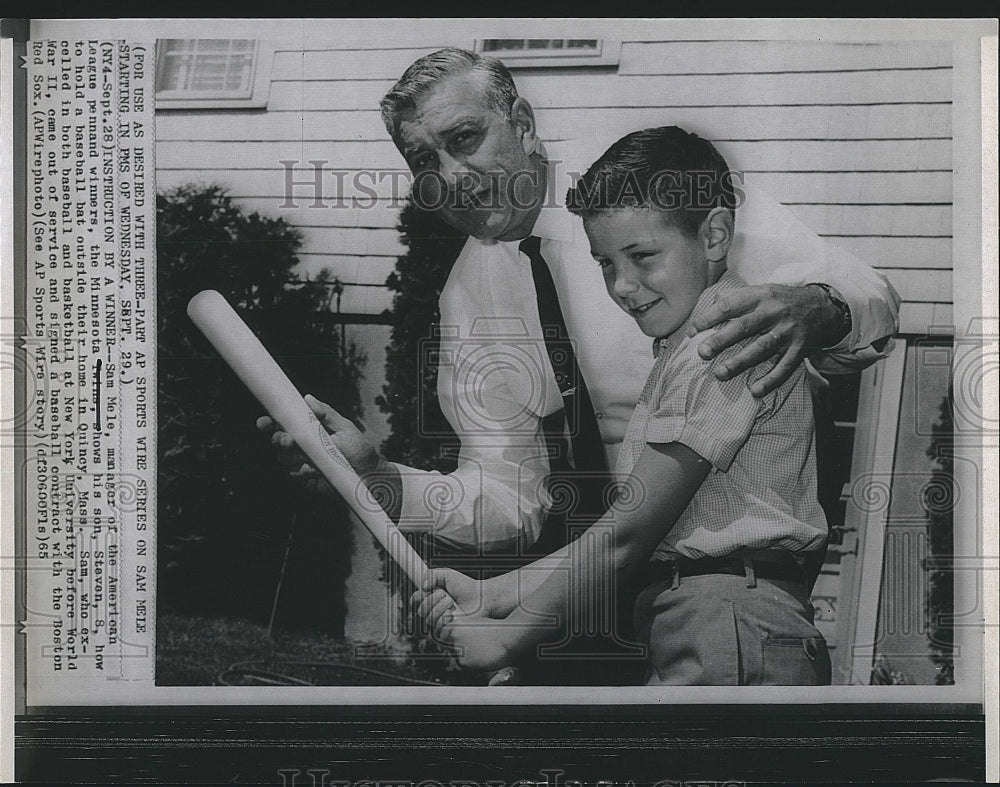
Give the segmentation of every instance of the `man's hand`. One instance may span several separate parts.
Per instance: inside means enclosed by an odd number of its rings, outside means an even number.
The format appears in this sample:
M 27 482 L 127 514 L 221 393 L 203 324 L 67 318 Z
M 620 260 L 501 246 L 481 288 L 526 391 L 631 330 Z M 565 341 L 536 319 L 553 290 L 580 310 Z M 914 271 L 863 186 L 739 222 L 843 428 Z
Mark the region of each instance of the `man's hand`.
M 487 580 L 479 581 L 451 569 L 437 569 L 427 573 L 422 587 L 411 595 L 410 603 L 413 613 L 424 620 L 431 631 L 438 635 L 442 627 L 453 614 L 464 613 L 475 614 L 494 619 L 506 617 L 516 605 L 516 592 L 512 592 L 516 586 L 517 578 L 514 572 Z
M 450 649 L 461 667 L 472 670 L 495 670 L 509 664 L 511 627 L 504 625 L 502 619 L 510 609 L 504 611 L 495 602 L 491 586 L 494 580 L 478 581 L 451 569 L 439 569 L 428 573 L 422 588 L 411 595 L 411 604 L 414 614 L 422 618 L 435 639 Z
M 353 422 L 339 414 L 335 409 L 308 394 L 304 399 L 320 422 L 326 429 L 339 449 L 362 479 L 383 469 L 383 461 L 372 443 Z M 270 436 L 272 445 L 278 450 L 278 460 L 291 476 L 300 479 L 310 491 L 333 496 L 337 494 L 310 463 L 290 435 L 280 430 L 275 422 L 269 416 L 262 416 L 256 423 L 258 429 Z
M 713 334 L 701 342 L 698 349 L 700 357 L 709 360 L 731 346 L 747 339 L 756 338 L 731 359 L 716 365 L 713 372 L 721 380 L 729 379 L 777 355 L 779 359 L 773 369 L 750 386 L 751 393 L 758 398 L 766 395 L 784 383 L 805 358 L 823 349 L 837 344 L 846 334 L 842 312 L 823 288 L 816 285 L 794 286 L 768 284 L 743 288 L 719 298 L 692 325 L 689 336 L 721 324 Z

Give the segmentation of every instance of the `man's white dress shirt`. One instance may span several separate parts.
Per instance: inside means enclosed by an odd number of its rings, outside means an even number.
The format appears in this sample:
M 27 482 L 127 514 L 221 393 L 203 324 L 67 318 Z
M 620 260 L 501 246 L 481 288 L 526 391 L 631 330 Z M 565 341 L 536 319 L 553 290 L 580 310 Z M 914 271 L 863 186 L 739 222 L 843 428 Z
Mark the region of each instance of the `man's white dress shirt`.
M 519 242 L 492 242 L 468 238 L 439 297 L 442 335 L 437 394 L 444 414 L 462 442 L 457 470 L 447 475 L 397 465 L 404 483 L 400 528 L 429 530 L 444 541 L 488 551 L 536 541 L 549 501 L 543 483 L 549 467 L 540 419 L 563 406 L 545 348 L 529 261 L 518 249 Z M 653 364 L 650 341 L 607 294 L 601 270 L 592 257 L 581 220 L 564 209 L 566 191 L 607 146 L 594 142 L 547 144 L 549 197 L 531 233 L 541 238 L 541 253 L 550 267 L 564 317 L 592 400 L 610 466 L 614 465 L 626 427 Z M 838 290 L 851 309 L 852 330 L 839 345 L 809 359 L 818 370 L 829 373 L 856 371 L 885 356 L 871 345 L 896 333 L 900 299 L 886 279 L 842 249 L 825 243 L 780 204 L 743 183 L 747 199 L 736 211 L 736 237 L 728 256 L 728 267 L 750 284 L 773 282 L 794 285 L 823 281 Z

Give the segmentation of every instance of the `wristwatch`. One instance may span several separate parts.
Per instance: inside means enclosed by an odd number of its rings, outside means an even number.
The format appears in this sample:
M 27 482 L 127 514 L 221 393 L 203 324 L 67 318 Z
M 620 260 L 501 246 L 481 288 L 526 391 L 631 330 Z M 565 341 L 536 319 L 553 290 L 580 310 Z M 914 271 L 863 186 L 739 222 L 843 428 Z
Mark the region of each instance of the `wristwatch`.
M 840 341 L 852 331 L 852 319 L 850 307 L 837 290 L 828 284 L 821 282 L 811 282 L 810 285 L 819 287 L 826 293 L 830 300 L 839 310 L 841 319 L 839 328 L 837 334 L 837 339 L 834 344 Z

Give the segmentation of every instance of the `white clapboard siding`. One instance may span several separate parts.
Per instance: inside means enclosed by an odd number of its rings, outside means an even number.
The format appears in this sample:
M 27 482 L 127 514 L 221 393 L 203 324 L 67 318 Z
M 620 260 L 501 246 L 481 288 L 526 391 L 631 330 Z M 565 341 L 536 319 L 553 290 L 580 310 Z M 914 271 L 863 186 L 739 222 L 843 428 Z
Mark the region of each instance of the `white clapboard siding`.
M 910 269 L 883 269 L 882 273 L 887 277 L 905 302 L 922 302 L 933 303 L 941 301 L 943 293 L 946 297 L 949 302 L 952 285 L 952 272 L 948 270 L 927 270 L 919 271 L 919 275 Z
M 952 196 L 952 179 L 950 171 L 914 172 L 821 172 L 799 173 L 777 172 L 755 172 L 748 175 L 755 188 L 768 194 L 778 201 L 787 204 L 825 205 L 830 204 L 873 205 L 886 204 L 917 205 L 950 205 Z M 206 162 L 196 153 L 200 166 L 182 167 L 180 158 L 172 158 L 172 165 L 159 168 L 158 172 L 175 171 L 182 174 L 169 176 L 172 183 L 185 180 L 206 180 Z M 259 166 L 265 159 L 246 160 L 242 149 L 238 163 L 232 170 L 253 169 L 264 171 Z M 334 174 L 325 174 L 323 182 L 331 184 L 327 195 L 332 198 L 338 193 L 333 187 L 339 182 Z M 314 172 L 300 169 L 294 172 L 293 179 L 313 182 Z M 271 181 L 283 188 L 286 180 L 285 170 L 281 169 Z M 274 194 L 278 201 L 269 200 L 268 208 L 280 203 L 282 194 Z M 190 143 L 192 148 L 204 144 L 220 144 L 219 154 L 225 151 L 220 143 Z M 321 168 L 328 172 L 336 167 L 332 164 L 322 164 Z M 311 186 L 295 187 L 305 194 L 310 192 Z M 384 200 L 391 198 L 391 188 L 385 188 L 386 197 L 379 197 Z M 308 156 L 299 160 L 310 168 Z M 355 223 L 342 224 L 338 221 L 337 226 L 361 226 Z M 335 219 L 344 214 L 343 210 L 330 216 Z M 211 162 L 216 165 L 219 161 L 218 155 Z M 345 187 L 352 182 L 345 176 Z M 244 147 L 251 147 L 258 143 L 247 143 Z M 181 143 L 165 143 L 173 146 Z
M 886 173 L 854 172 L 792 173 L 785 172 L 755 173 L 752 177 L 757 187 L 783 203 L 814 204 L 851 204 L 866 205 L 887 203 L 896 204 L 950 204 L 952 199 L 952 176 L 950 171 L 926 172 L 913 171 Z
M 900 309 L 900 333 L 921 336 L 953 332 L 954 327 L 953 312 L 951 303 L 922 303 L 904 302 Z
M 915 244 L 922 244 L 925 240 L 946 241 L 942 244 L 936 244 L 933 253 L 939 257 L 936 264 L 922 267 L 950 267 L 951 205 L 876 204 L 872 205 L 787 203 L 789 210 L 819 234 L 849 236 L 855 239 L 871 236 L 889 236 L 895 241 L 904 241 L 910 235 Z M 303 229 L 329 227 L 391 229 L 397 227 L 401 205 L 384 199 L 368 208 L 337 206 L 332 199 L 326 207 L 311 207 L 312 201 L 307 197 L 294 197 L 295 207 L 289 207 L 282 196 L 268 197 L 239 197 L 239 202 L 245 209 L 278 218 Z M 904 257 L 925 259 L 928 255 L 908 250 Z M 873 231 L 864 232 L 866 227 L 874 227 Z
M 195 169 L 218 168 L 222 156 L 229 169 L 283 168 L 282 160 L 296 162 L 299 168 L 311 168 L 310 161 L 322 161 L 325 168 L 345 168 L 358 169 L 379 165 L 394 164 L 398 154 L 392 142 L 386 139 L 359 141 L 308 141 L 294 140 L 272 141 L 247 141 L 238 146 L 226 141 L 159 141 L 157 147 L 157 169 Z M 401 157 L 398 166 L 404 166 Z
M 824 171 L 948 171 L 952 163 L 951 139 L 921 139 L 845 141 L 839 140 L 737 141 L 715 138 L 714 141 L 733 169 L 755 172 Z M 289 167 L 296 170 L 295 181 L 311 177 L 315 168 L 320 167 L 332 173 L 336 170 L 403 170 L 402 159 L 391 142 L 376 143 L 356 142 L 246 142 L 243 150 L 235 151 L 233 165 L 225 169 L 277 169 L 283 172 Z M 226 144 L 217 142 L 163 142 L 156 163 L 159 170 L 182 169 L 187 170 L 218 169 Z
M 951 206 L 871 205 L 860 206 L 850 205 L 793 205 L 788 208 L 808 226 L 821 235 L 951 237 Z
M 595 73 L 578 86 L 568 83 L 564 75 L 534 74 L 518 75 L 518 91 L 536 108 L 645 107 L 830 105 L 925 103 L 951 103 L 951 69 L 923 69 L 902 71 L 777 74 L 624 76 L 614 73 Z M 394 80 L 360 81 L 329 77 L 325 80 L 272 82 L 268 110 L 328 110 L 347 111 L 372 109 L 392 86 Z
M 272 76 L 272 83 L 342 80 L 367 80 L 388 82 L 390 86 L 414 60 L 439 48 L 427 47 L 386 50 L 374 48 L 367 50 L 347 50 L 277 51 L 274 56 Z
M 717 146 L 732 169 L 750 172 L 823 171 L 930 171 L 951 170 L 951 139 L 931 139 L 927 140 L 867 140 L 851 141 L 719 142 Z
M 929 269 L 952 269 L 952 239 L 948 237 L 917 238 L 909 237 L 870 237 L 826 236 L 830 242 L 847 250 L 860 259 L 879 269 L 895 268 L 913 271 L 923 271 Z M 949 288 L 942 296 L 941 300 L 951 301 Z
M 914 68 L 934 68 L 951 69 L 951 44 L 947 41 L 912 41 L 865 43 L 820 41 L 720 41 L 716 42 L 649 41 L 645 42 L 623 42 L 619 74 L 733 74 L 832 71 L 873 71 Z
M 380 170 L 374 174 L 369 170 L 348 171 L 342 178 L 328 170 L 322 170 L 318 190 L 312 169 L 293 171 L 290 176 L 282 169 L 262 169 L 246 170 L 212 169 L 188 170 L 177 169 L 158 171 L 158 185 L 171 186 L 190 181 L 221 184 L 228 187 L 232 196 L 270 198 L 278 203 L 291 207 L 311 205 L 357 207 L 379 201 L 394 201 L 400 205 L 408 193 L 411 179 L 408 171 L 393 169 Z M 291 191 L 285 191 L 291 177 Z
M 782 202 L 809 228 L 885 272 L 903 297 L 902 330 L 919 332 L 950 319 L 952 250 L 952 80 L 950 43 L 935 41 L 856 43 L 821 41 L 626 41 L 617 68 L 518 69 L 513 72 L 522 94 L 534 104 L 543 139 L 574 139 L 587 132 L 614 137 L 645 126 L 677 124 L 715 140 L 733 168 L 746 171 L 748 182 Z M 376 111 L 379 99 L 412 60 L 444 45 L 470 46 L 471 40 L 408 40 L 404 35 L 365 42 L 345 40 L 321 25 L 303 30 L 304 37 L 275 49 L 268 109 L 248 112 L 159 112 L 157 118 L 158 187 L 194 182 L 223 184 L 244 208 L 283 218 L 304 232 L 300 271 L 310 276 L 325 268 L 349 284 L 340 303 L 343 310 L 380 313 L 392 300 L 383 284 L 402 249 L 395 227 L 410 178 Z M 317 201 L 312 161 L 321 162 L 321 199 Z M 292 162 L 290 194 L 284 162 Z
M 375 53 L 380 56 L 388 55 L 397 50 L 408 51 L 429 52 L 450 46 L 457 46 L 471 49 L 475 43 L 474 37 L 460 38 L 449 27 L 438 22 L 427 22 L 434 29 L 428 29 L 428 24 L 418 29 L 408 26 L 403 30 L 388 25 L 373 36 L 370 23 L 363 21 L 353 23 L 356 37 L 351 37 L 351 23 L 336 19 L 304 19 L 302 27 L 293 38 L 286 39 L 275 47 L 275 52 L 292 52 L 298 56 L 315 52 L 340 51 L 360 54 Z
M 535 115 L 546 139 L 578 138 L 582 129 L 599 129 L 602 135 L 623 134 L 638 128 L 670 124 L 681 125 L 715 139 L 939 139 L 951 136 L 951 105 L 924 103 L 862 106 L 765 106 L 677 108 L 668 106 L 630 110 L 626 113 L 617 108 L 569 109 L 539 109 Z M 232 140 L 237 129 L 243 141 L 301 140 L 334 141 L 388 140 L 378 110 L 367 111 L 345 112 L 328 111 L 244 112 L 169 111 L 157 113 L 157 140 Z
M 826 236 L 829 242 L 846 250 L 867 261 L 887 276 L 905 300 L 919 302 L 951 302 L 951 238 L 866 238 Z M 332 269 L 343 278 L 341 259 L 368 266 L 366 271 L 377 271 L 378 275 L 366 275 L 363 281 L 367 283 L 381 283 L 392 269 L 397 255 L 402 252 L 401 248 L 393 249 L 391 242 L 387 241 L 367 256 L 331 251 L 335 247 L 325 246 L 320 242 L 307 241 L 303 248 L 302 256 L 309 256 L 314 266 L 320 264 L 320 258 L 328 259 Z M 323 237 L 337 236 L 336 230 L 323 230 Z
M 905 300 L 928 302 L 950 301 L 951 283 L 951 238 L 865 238 L 834 236 L 826 236 L 829 242 L 846 250 L 867 261 L 887 276 Z M 396 256 L 403 250 L 384 237 L 385 245 L 378 245 L 366 256 L 358 252 L 351 254 L 336 250 L 336 246 L 323 245 L 322 241 L 307 240 L 301 256 L 311 258 L 311 270 L 318 270 L 325 263 L 335 274 L 348 281 L 354 281 L 350 272 L 359 268 L 345 268 L 346 262 L 364 265 L 365 277 L 356 280 L 366 283 L 382 283 L 394 267 Z M 321 237 L 335 237 L 339 234 L 332 230 L 323 230 Z M 319 233 L 310 231 L 306 237 Z
M 227 187 L 232 196 L 270 198 L 276 205 L 291 208 L 313 205 L 335 210 L 334 206 L 352 208 L 376 204 L 381 200 L 401 205 L 409 191 L 410 178 L 407 170 L 381 170 L 373 175 L 367 170 L 349 172 L 341 179 L 328 171 L 322 171 L 318 189 L 312 171 L 293 171 L 290 191 L 286 191 L 289 176 L 281 169 L 247 170 L 213 169 L 189 170 L 172 170 L 160 170 L 157 175 L 158 187 L 163 188 L 190 182 L 209 184 L 214 183 Z
M 339 190 L 332 179 L 325 179 L 319 191 L 310 180 L 285 191 L 285 173 L 281 171 L 248 171 L 235 174 L 227 171 L 201 170 L 195 180 L 227 186 L 232 196 L 254 198 L 264 211 L 279 216 L 291 208 L 312 228 L 320 227 L 328 221 L 339 227 L 386 227 L 389 219 L 375 217 L 380 213 L 392 212 L 402 200 L 391 201 L 389 184 L 384 190 L 388 199 L 377 201 L 350 186 L 350 178 L 344 181 L 345 190 Z M 788 208 L 820 235 L 949 237 L 951 233 L 951 205 L 906 205 L 890 204 L 864 205 L 792 204 Z M 173 170 L 160 173 L 160 188 L 188 182 L 195 173 Z
M 876 70 L 908 68 L 951 68 L 951 48 L 949 42 L 911 42 L 863 43 L 729 41 L 725 42 L 623 42 L 618 73 L 623 75 L 727 73 L 731 74 L 793 72 Z M 413 60 L 440 47 L 436 46 L 389 49 L 344 49 L 328 43 L 323 48 L 306 51 L 299 49 L 275 52 L 273 81 L 347 80 L 395 80 Z

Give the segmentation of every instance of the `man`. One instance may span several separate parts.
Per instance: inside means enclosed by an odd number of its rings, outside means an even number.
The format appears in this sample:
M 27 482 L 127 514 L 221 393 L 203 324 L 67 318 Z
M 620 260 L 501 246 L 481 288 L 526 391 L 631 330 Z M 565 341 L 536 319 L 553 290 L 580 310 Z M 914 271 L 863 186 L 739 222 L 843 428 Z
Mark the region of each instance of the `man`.
M 578 221 L 563 208 L 561 196 L 606 146 L 595 140 L 584 146 L 542 145 L 531 105 L 519 95 L 507 69 L 499 61 L 451 47 L 415 60 L 380 104 L 386 128 L 415 176 L 414 198 L 470 236 L 439 298 L 442 332 L 438 385 L 439 403 L 462 443 L 457 470 L 447 476 L 388 463 L 351 423 L 314 399 L 312 405 L 333 438 L 402 529 L 431 532 L 437 543 L 479 554 L 526 551 L 542 537 L 548 511 L 561 506 L 561 492 L 583 498 L 579 488 L 554 489 L 548 475 L 557 462 L 597 477 L 614 463 L 625 427 L 653 362 L 648 343 L 632 320 L 603 295 L 601 276 Z M 700 331 L 722 324 L 699 345 L 705 359 L 745 338 L 757 338 L 717 374 L 724 379 L 777 355 L 781 360 L 751 390 L 760 397 L 780 385 L 808 355 L 817 368 L 831 373 L 860 369 L 881 357 L 897 324 L 899 298 L 883 277 L 838 249 L 826 246 L 779 206 L 747 190 L 743 217 L 732 253 L 732 268 L 753 286 L 717 302 L 694 326 Z M 293 465 L 302 461 L 289 436 L 275 430 L 271 438 Z M 566 344 L 553 348 L 552 327 L 568 331 L 575 357 L 565 364 Z M 595 420 L 599 430 L 597 456 L 582 441 Z M 320 483 L 305 464 L 294 473 Z M 583 511 L 579 522 L 592 521 L 601 511 Z M 270 432 L 275 426 L 265 417 L 258 427 Z M 561 511 L 563 524 L 575 514 Z

